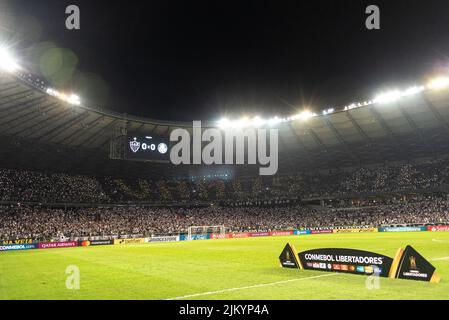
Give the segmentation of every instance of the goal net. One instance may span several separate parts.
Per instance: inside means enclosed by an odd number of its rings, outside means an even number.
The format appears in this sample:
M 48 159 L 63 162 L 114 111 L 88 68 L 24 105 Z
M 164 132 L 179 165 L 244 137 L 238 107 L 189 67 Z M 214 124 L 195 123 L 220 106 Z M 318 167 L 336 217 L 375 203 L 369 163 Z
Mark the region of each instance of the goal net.
M 222 225 L 218 226 L 192 226 L 188 228 L 188 231 L 187 240 L 193 240 L 195 239 L 195 235 L 216 234 L 220 235 L 220 237 L 225 237 L 226 228 Z

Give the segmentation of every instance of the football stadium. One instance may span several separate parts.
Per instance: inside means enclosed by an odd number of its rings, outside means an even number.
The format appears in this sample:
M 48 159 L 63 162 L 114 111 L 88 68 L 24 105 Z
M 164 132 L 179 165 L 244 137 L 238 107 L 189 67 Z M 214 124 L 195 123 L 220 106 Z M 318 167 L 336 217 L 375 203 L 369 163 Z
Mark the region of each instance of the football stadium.
M 297 113 L 265 117 L 259 115 L 211 120 L 192 114 L 192 121 L 201 121 L 201 128 L 195 122 L 159 120 L 120 112 L 88 103 L 88 98 L 66 88 L 59 88 L 31 68 L 38 61 L 22 61 L 17 53 L 17 47 L 2 45 L 0 49 L 0 300 L 391 300 L 449 300 L 449 68 L 415 79 L 414 85 L 402 85 L 338 107 L 300 108 Z M 221 144 L 213 152 L 215 162 L 207 163 L 205 155 L 209 141 L 203 135 L 209 129 L 216 140 L 219 133 L 242 132 L 242 162 L 233 165 L 226 155 L 221 159 Z M 251 162 L 251 144 L 261 147 L 260 129 L 276 133 L 276 141 L 270 140 L 271 163 Z M 187 145 L 189 152 L 183 163 L 173 163 L 175 141 L 171 138 L 176 130 L 194 137 Z M 261 174 L 261 168 L 272 165 L 276 159 L 275 174 Z M 237 144 L 231 146 L 231 160 L 240 155 Z M 195 146 L 198 129 L 200 133 L 199 144 Z M 258 140 L 250 133 L 258 132 Z

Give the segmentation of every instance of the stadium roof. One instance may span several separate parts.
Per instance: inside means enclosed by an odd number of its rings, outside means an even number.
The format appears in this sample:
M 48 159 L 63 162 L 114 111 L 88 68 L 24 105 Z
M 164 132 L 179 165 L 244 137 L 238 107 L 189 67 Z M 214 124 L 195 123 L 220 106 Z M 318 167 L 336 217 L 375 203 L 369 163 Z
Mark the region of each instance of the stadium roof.
M 191 123 L 169 122 L 143 118 L 72 104 L 49 94 L 41 81 L 29 75 L 0 72 L 0 124 L 1 166 L 16 166 L 42 170 L 61 171 L 72 171 L 113 175 L 122 174 L 169 175 L 179 175 L 181 168 L 166 164 L 153 164 L 109 160 L 110 141 L 116 128 L 124 128 L 136 134 L 167 135 L 172 129 L 181 127 L 191 131 Z M 288 121 L 276 124 L 279 131 L 279 173 L 316 168 L 332 168 L 417 158 L 447 153 L 449 142 L 449 90 L 435 90 L 423 92 L 386 103 L 376 103 L 344 111 L 314 116 L 304 121 Z M 204 122 L 203 127 L 215 127 L 216 123 Z

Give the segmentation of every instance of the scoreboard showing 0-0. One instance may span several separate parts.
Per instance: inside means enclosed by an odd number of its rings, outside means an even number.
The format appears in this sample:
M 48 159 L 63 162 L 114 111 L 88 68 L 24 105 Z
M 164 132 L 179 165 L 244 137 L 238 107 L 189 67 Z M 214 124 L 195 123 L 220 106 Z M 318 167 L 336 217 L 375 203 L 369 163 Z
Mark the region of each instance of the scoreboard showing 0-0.
M 125 158 L 128 160 L 155 161 L 169 161 L 169 143 L 168 139 L 156 135 L 138 136 L 130 134 L 127 137 L 125 148 Z

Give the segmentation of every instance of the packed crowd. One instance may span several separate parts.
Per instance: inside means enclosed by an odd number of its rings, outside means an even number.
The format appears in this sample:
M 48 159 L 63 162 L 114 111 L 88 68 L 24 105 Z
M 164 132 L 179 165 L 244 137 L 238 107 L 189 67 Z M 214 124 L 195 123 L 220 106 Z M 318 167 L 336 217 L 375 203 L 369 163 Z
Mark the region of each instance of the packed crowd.
M 89 203 L 96 203 L 108 201 L 108 196 L 105 194 L 99 181 L 91 177 L 74 175 L 60 174 L 47 174 L 29 171 L 0 169 L 0 201 L 34 202 L 45 203 L 62 203 L 66 202 Z
M 28 171 L 0 169 L 0 201 L 55 203 L 165 203 L 199 201 L 246 201 L 270 199 L 307 199 L 341 197 L 398 192 L 408 192 L 436 190 L 449 190 L 449 160 L 437 160 L 436 161 L 390 166 L 367 167 L 333 171 L 300 173 L 286 176 L 237 178 L 233 179 L 157 180 L 135 179 L 126 179 L 107 177 L 98 178 L 63 174 L 47 174 Z
M 190 226 L 213 225 L 225 225 L 228 232 L 286 230 L 310 228 L 343 227 L 377 227 L 383 225 L 449 223 L 449 213 L 448 200 L 434 198 L 424 201 L 408 203 L 404 202 L 391 205 L 384 205 L 369 207 L 340 208 L 308 207 L 299 205 L 289 206 L 257 207 L 221 207 L 217 206 L 190 208 L 150 208 L 126 207 L 70 209 L 69 210 L 55 209 L 32 208 L 24 206 L 6 207 L 0 207 L 0 239 L 32 238 L 38 240 L 51 240 L 63 237 L 74 239 L 97 236 L 110 237 L 142 236 L 163 235 L 185 233 Z

